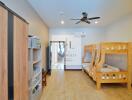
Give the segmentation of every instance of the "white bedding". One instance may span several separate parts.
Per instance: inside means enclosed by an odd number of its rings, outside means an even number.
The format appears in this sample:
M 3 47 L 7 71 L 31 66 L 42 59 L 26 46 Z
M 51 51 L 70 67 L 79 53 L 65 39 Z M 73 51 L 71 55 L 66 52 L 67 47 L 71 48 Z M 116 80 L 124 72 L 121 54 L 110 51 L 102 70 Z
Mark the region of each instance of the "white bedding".
M 121 70 L 119 68 L 109 65 L 105 64 L 103 68 L 100 69 L 101 72 L 119 72 Z

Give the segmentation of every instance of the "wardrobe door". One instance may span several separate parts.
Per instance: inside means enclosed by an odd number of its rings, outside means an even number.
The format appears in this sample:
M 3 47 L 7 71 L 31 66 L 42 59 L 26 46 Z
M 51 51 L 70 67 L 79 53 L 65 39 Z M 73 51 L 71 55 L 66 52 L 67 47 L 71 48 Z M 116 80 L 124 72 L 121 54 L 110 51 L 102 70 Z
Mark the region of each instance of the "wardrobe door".
M 28 42 L 28 25 L 17 17 L 15 15 L 14 17 L 14 42 L 13 40 L 14 44 L 13 43 L 14 47 L 14 100 L 28 100 L 28 44 L 27 46 Z
M 7 76 L 8 78 L 7 74 L 8 76 L 7 72 L 8 74 L 7 67 L 7 18 L 8 20 L 7 16 L 8 16 L 7 10 L 6 10 L 0 6 L 0 100 L 8 100 L 8 81 Z

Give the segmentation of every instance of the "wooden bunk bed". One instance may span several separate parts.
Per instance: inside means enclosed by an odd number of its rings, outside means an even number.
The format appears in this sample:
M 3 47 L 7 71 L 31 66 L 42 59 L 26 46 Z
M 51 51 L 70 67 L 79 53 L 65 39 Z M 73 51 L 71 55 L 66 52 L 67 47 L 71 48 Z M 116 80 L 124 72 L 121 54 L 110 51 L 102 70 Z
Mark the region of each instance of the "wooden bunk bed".
M 88 45 L 84 47 L 84 55 L 86 55 L 86 52 L 90 52 L 92 54 L 92 58 L 90 66 L 86 66 L 83 70 L 88 73 L 90 77 L 92 77 L 93 80 L 96 81 L 97 85 L 97 89 L 100 89 L 102 83 L 126 83 L 129 90 L 130 88 L 131 90 L 131 85 L 132 81 L 131 77 L 132 73 L 132 43 L 120 42 L 107 42 L 105 43 L 101 43 L 97 45 Z M 122 54 L 126 56 L 127 62 L 127 66 L 126 70 L 122 69 L 109 65 L 105 64 L 106 56 L 109 55 L 115 55 L 117 56 L 122 55 Z M 87 63 L 84 61 L 83 59 L 83 63 Z M 120 63 L 119 61 L 118 63 Z M 84 60 L 84 57 L 83 58 Z
M 95 64 L 94 68 L 94 72 L 92 76 L 95 81 L 96 81 L 97 85 L 97 89 L 100 89 L 101 88 L 101 84 L 104 83 L 127 83 L 128 90 L 129 89 L 131 89 L 131 78 L 132 62 L 132 45 L 131 43 L 117 42 L 111 42 L 107 43 L 101 43 L 100 46 L 100 58 L 99 62 Z M 106 55 L 110 55 L 112 54 L 116 55 L 125 54 L 127 57 L 127 68 L 126 70 L 118 69 L 108 65 L 104 65 L 105 63 L 105 59 Z

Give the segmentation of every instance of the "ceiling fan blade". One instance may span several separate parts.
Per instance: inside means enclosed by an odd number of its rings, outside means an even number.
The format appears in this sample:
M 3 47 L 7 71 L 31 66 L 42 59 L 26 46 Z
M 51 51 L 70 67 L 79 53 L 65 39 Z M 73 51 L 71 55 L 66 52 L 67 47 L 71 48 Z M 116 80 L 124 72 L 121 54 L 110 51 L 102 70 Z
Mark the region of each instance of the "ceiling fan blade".
M 79 19 L 69 19 L 72 20 L 81 20 Z
M 82 21 L 79 21 L 74 24 L 78 24 Z
M 84 21 L 89 24 L 92 22 L 88 21 Z
M 88 20 L 100 19 L 100 17 L 91 17 L 93 18 L 88 18 Z

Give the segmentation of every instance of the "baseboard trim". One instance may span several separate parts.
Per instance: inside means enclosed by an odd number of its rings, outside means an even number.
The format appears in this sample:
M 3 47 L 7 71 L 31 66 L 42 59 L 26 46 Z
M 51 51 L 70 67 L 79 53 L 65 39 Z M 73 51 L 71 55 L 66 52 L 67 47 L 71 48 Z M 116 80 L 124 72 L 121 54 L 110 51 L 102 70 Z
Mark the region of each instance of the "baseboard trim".
M 82 71 L 82 69 L 63 69 L 66 71 Z

